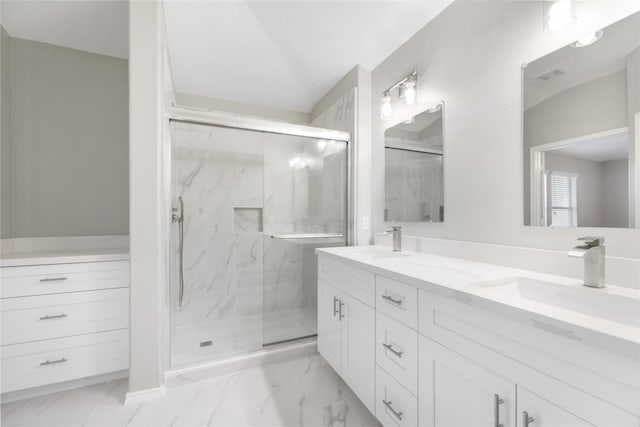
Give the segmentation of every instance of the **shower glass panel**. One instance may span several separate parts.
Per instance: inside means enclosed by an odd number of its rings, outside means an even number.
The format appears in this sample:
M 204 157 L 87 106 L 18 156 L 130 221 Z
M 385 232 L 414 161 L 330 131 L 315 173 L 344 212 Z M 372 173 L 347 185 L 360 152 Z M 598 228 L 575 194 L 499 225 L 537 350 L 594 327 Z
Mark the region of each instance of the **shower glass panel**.
M 171 243 L 172 254 L 171 301 L 172 346 L 171 365 L 176 367 L 258 350 L 267 344 L 316 335 L 316 269 L 315 247 L 345 245 L 347 232 L 347 143 L 200 124 L 171 121 L 172 152 L 172 193 L 175 223 Z M 183 297 L 180 305 L 180 283 L 183 287 Z
M 317 264 L 315 248 L 347 245 L 347 192 L 348 184 L 347 143 L 279 134 L 265 134 L 264 171 L 264 190 L 263 317 L 263 337 L 265 345 L 316 335 L 317 331 Z

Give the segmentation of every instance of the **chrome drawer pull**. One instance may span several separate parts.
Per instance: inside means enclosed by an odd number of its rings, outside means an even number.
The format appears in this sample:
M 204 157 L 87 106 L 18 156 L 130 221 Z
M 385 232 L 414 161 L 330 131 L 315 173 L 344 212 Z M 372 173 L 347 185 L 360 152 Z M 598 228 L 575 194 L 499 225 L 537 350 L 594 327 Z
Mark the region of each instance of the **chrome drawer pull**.
M 38 280 L 41 282 L 51 282 L 66 281 L 67 279 L 67 277 L 57 277 L 55 278 L 46 278 Z
M 382 344 L 383 348 L 384 347 L 395 355 L 399 358 L 402 358 L 403 352 L 404 351 L 401 351 L 395 350 L 391 344 L 383 343 Z
M 522 422 L 523 427 L 529 427 L 529 424 L 534 422 L 535 419 L 529 415 L 527 411 L 523 411 Z
M 398 420 L 402 420 L 403 414 L 403 412 L 401 411 L 396 411 L 392 406 L 392 402 L 383 399 L 382 401 L 383 403 L 392 413 Z
M 504 425 L 500 423 L 500 406 L 504 403 L 504 399 L 500 398 L 498 394 L 494 394 L 494 427 L 504 427 Z
M 40 363 L 40 366 L 44 366 L 56 364 L 63 363 L 69 361 L 65 358 L 60 358 L 62 359 L 54 360 L 52 361 L 48 360 L 44 362 Z
M 403 300 L 395 299 L 394 298 L 388 295 L 382 295 L 382 298 L 388 301 L 389 302 L 399 306 L 402 305 Z
M 57 315 L 40 317 L 39 321 L 40 320 L 45 320 L 58 319 L 67 317 L 67 315 L 65 314 L 61 314 Z

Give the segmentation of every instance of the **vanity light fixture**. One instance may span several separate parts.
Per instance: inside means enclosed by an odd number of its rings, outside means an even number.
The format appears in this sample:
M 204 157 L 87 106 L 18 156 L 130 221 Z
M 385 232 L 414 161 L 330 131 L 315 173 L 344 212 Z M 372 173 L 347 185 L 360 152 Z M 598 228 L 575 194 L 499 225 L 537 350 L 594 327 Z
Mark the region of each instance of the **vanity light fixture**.
M 384 91 L 382 92 L 381 109 L 381 117 L 385 119 L 391 116 L 393 112 L 392 105 L 392 94 L 394 90 L 398 89 L 398 97 L 403 100 L 408 105 L 414 105 L 416 101 L 417 87 L 417 71 L 414 71 Z
M 435 113 L 441 110 L 442 108 L 442 103 L 439 103 L 431 107 L 426 110 L 429 113 Z
M 385 119 L 391 116 L 393 111 L 392 109 L 391 100 L 392 102 L 391 96 L 389 91 L 385 91 L 387 92 L 384 92 L 382 98 L 381 111 L 381 115 L 383 119 Z
M 400 87 L 401 96 L 404 100 L 407 105 L 414 105 L 416 100 L 417 80 L 417 75 L 415 72 L 407 77 L 407 79 Z
M 603 35 L 603 30 L 598 30 L 600 31 L 593 32 L 585 35 L 579 38 L 573 43 L 570 45 L 573 47 L 583 47 L 588 46 L 596 42 L 601 39 Z
M 547 27 L 550 31 L 555 32 L 566 30 L 571 24 L 575 23 L 576 19 L 574 8 L 574 6 L 571 0 L 553 0 L 548 12 L 546 19 Z

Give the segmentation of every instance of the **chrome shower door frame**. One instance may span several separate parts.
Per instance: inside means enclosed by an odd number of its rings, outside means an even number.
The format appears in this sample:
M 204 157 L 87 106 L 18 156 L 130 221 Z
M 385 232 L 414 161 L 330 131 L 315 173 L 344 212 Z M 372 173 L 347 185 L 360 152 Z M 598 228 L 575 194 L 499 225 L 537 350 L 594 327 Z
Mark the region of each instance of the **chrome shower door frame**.
M 326 129 L 310 126 L 276 121 L 216 111 L 207 111 L 174 105 L 168 109 L 166 120 L 173 121 L 230 128 L 304 137 L 345 142 L 347 146 L 347 237 L 347 247 L 355 244 L 356 204 L 355 165 L 353 164 L 355 157 L 355 148 L 349 132 Z M 167 167 L 166 172 L 170 174 L 171 170 Z

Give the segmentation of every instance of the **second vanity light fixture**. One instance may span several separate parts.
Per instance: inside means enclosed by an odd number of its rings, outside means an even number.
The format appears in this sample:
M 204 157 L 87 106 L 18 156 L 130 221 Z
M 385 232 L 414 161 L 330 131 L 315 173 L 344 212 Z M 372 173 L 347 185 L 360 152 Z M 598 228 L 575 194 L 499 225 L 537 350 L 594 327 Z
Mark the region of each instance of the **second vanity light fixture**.
M 551 0 L 545 19 L 547 29 L 553 32 L 563 31 L 576 22 L 576 18 L 574 6 L 571 0 Z
M 381 115 L 383 119 L 385 119 L 391 116 L 393 112 L 392 105 L 392 93 L 397 89 L 399 98 L 403 100 L 408 105 L 414 105 L 416 101 L 417 85 L 417 71 L 414 71 L 384 91 L 382 92 L 381 107 Z

